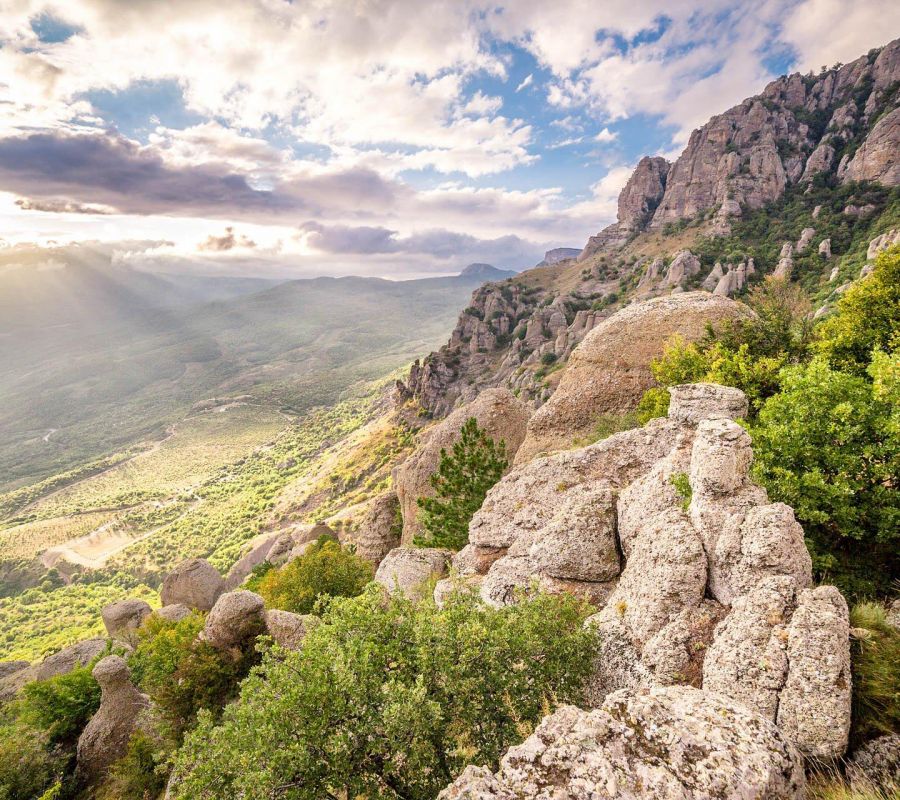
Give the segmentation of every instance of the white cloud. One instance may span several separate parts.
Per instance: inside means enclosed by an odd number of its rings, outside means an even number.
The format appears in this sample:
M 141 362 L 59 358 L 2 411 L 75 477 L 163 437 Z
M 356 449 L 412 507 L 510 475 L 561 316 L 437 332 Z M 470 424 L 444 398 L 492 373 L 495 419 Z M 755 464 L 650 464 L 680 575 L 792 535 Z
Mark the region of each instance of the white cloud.
M 530 73 L 519 83 L 515 90 L 516 94 L 520 92 L 526 88 L 532 85 L 533 81 L 533 73 Z
M 614 141 L 618 138 L 618 134 L 609 130 L 609 128 L 604 127 L 597 135 L 593 137 L 596 142 L 607 143 Z

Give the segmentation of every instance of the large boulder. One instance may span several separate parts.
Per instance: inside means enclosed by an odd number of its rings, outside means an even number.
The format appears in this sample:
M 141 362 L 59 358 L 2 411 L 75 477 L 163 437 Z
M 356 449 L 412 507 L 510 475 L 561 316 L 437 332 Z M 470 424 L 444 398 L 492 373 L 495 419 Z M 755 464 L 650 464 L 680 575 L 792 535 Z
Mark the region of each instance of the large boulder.
M 820 759 L 840 758 L 846 752 L 851 722 L 851 662 L 849 644 L 849 615 L 847 603 L 836 587 L 820 586 L 800 592 L 797 608 L 792 616 L 788 627 L 787 651 L 789 667 L 786 680 L 780 695 L 776 721 L 783 732 L 805 756 Z
M 127 636 L 139 628 L 145 619 L 152 614 L 152 609 L 148 603 L 139 599 L 124 599 L 110 604 L 104 607 L 101 612 L 102 619 L 108 633 L 111 637 Z
M 318 616 L 309 614 L 303 615 L 281 610 L 270 610 L 265 612 L 265 624 L 268 633 L 278 645 L 287 650 L 298 650 L 309 631 L 321 620 Z
M 395 491 L 389 491 L 379 495 L 368 502 L 362 516 L 340 530 L 339 537 L 342 545 L 355 547 L 355 554 L 377 567 L 391 550 L 400 545 L 402 522 L 400 515 L 399 499 Z
M 220 595 L 207 617 L 201 637 L 215 647 L 225 650 L 241 646 L 251 641 L 266 629 L 264 601 L 258 594 L 244 590 L 238 590 Z
M 253 540 L 248 548 L 237 562 L 235 562 L 225 577 L 225 590 L 230 591 L 239 587 L 255 568 L 266 561 L 273 547 L 285 534 L 274 533 L 259 537 Z
M 885 798 L 897 796 L 900 791 L 900 735 L 894 734 L 881 736 L 863 745 L 853 753 L 847 764 L 847 775 L 854 790 L 861 793 L 868 792 L 877 798 L 876 792 L 881 792 Z
M 588 711 L 565 705 L 543 720 L 530 738 L 507 752 L 496 775 L 482 767 L 470 766 L 438 796 L 442 800 L 707 800 L 730 798 L 745 800 L 801 800 L 805 795 L 804 761 L 776 727 L 747 708 L 728 699 L 690 687 L 653 688 L 637 692 L 619 691 L 608 697 L 601 708 Z
M 88 664 L 107 649 L 108 640 L 101 638 L 93 638 L 69 646 L 45 658 L 38 668 L 35 680 L 45 680 L 60 675 L 69 673 L 74 669 Z
M 30 661 L 20 660 L 13 660 L 11 661 L 0 661 L 0 679 L 6 678 L 31 666 Z
M 168 622 L 177 623 L 191 614 L 191 609 L 182 604 L 171 604 L 158 609 L 155 613 L 158 617 Z
M 429 581 L 447 575 L 449 562 L 452 555 L 451 551 L 437 548 L 398 547 L 389 552 L 379 565 L 374 580 L 391 592 L 398 591 L 412 599 L 419 599 L 423 596 L 422 591 L 424 585 Z
M 434 495 L 429 479 L 439 466 L 442 448 L 449 451 L 458 439 L 463 426 L 468 419 L 474 417 L 480 428 L 496 441 L 504 440 L 508 459 L 512 460 L 523 440 L 529 416 L 529 409 L 507 389 L 488 389 L 479 394 L 475 400 L 457 409 L 445 419 L 424 433 L 424 440 L 415 452 L 393 471 L 394 484 L 403 518 L 402 545 L 410 545 L 421 529 L 418 519 L 418 498 Z
M 125 755 L 130 737 L 137 727 L 140 713 L 149 707 L 149 699 L 132 684 L 128 665 L 121 657 L 113 655 L 101 659 L 93 669 L 92 674 L 101 687 L 101 703 L 98 710 L 85 727 L 78 741 L 77 750 L 78 773 L 83 780 L 92 783 L 104 777 L 110 765 Z
M 205 611 L 211 610 L 219 596 L 225 589 L 224 580 L 217 570 L 205 559 L 191 558 L 181 562 L 165 577 L 160 593 L 162 605 L 182 604 L 194 609 Z
M 753 313 L 743 304 L 704 292 L 687 292 L 631 304 L 597 325 L 574 350 L 558 387 L 552 396 L 530 419 L 525 440 L 516 455 L 516 464 L 525 463 L 540 453 L 568 448 L 576 439 L 590 436 L 600 415 L 625 412 L 635 408 L 644 392 L 655 384 L 649 363 L 661 355 L 668 340 L 676 334 L 688 341 L 695 341 L 704 335 L 707 324 L 719 325 L 728 321 L 746 318 Z

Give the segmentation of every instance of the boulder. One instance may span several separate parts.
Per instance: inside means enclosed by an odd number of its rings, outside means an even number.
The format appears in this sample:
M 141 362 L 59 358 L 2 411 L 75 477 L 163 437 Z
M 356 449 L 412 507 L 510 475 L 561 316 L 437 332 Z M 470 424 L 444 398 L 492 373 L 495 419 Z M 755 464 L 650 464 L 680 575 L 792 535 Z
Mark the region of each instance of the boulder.
M 243 589 L 220 595 L 207 617 L 201 638 L 220 649 L 227 649 L 243 646 L 265 630 L 266 624 L 263 598 L 257 594 Z
M 878 254 L 900 242 L 900 228 L 895 228 L 878 236 L 870 241 L 867 250 L 866 258 L 870 261 L 876 258 Z
M 714 291 L 725 274 L 721 262 L 716 262 L 711 270 L 701 284 L 702 289 L 709 292 L 713 292 Z
M 886 619 L 889 624 L 896 628 L 900 629 L 900 598 L 896 598 L 891 602 L 886 615 Z
M 318 616 L 310 614 L 303 615 L 281 610 L 267 610 L 265 614 L 265 625 L 268 633 L 278 645 L 287 650 L 298 650 L 310 630 L 321 621 Z
M 882 792 L 885 798 L 895 796 L 900 790 L 900 735 L 889 733 L 866 743 L 856 750 L 847 763 L 847 776 L 854 791 L 871 793 Z
M 634 800 L 655 798 L 677 800 L 711 800 L 715 798 L 739 798 L 743 800 L 801 800 L 805 795 L 805 779 L 802 758 L 776 728 L 749 709 L 720 696 L 690 687 L 659 687 L 636 692 L 618 691 L 608 697 L 601 708 L 586 712 L 573 706 L 562 706 L 542 721 L 532 736 L 505 754 L 495 775 L 485 768 L 470 766 L 437 797 L 441 800 Z
M 354 522 L 352 529 L 342 528 L 340 539 L 342 545 L 355 547 L 356 554 L 377 567 L 389 551 L 400 545 L 400 535 L 402 527 L 399 499 L 395 491 L 388 491 L 372 499 L 367 505 L 365 512 L 358 522 Z
M 158 617 L 170 622 L 177 623 L 191 614 L 191 609 L 182 604 L 171 604 L 162 607 L 155 612 Z
M 56 653 L 45 658 L 38 668 L 35 679 L 44 680 L 70 672 L 77 667 L 85 666 L 107 649 L 107 640 L 102 638 L 95 638 L 76 643 L 64 648 Z
M 239 587 L 255 568 L 266 561 L 275 544 L 286 535 L 275 533 L 267 536 L 255 538 L 247 550 L 231 568 L 225 577 L 224 582 L 225 591 L 231 591 Z
M 31 666 L 30 661 L 20 660 L 13 660 L 11 661 L 0 661 L 0 679 L 6 678 Z
M 774 722 L 778 707 L 778 698 L 787 678 L 788 664 L 788 621 L 795 606 L 797 586 L 791 577 L 775 577 L 763 580 L 753 591 L 736 599 L 729 614 L 717 628 L 703 664 L 703 688 L 721 694 L 754 709 L 765 718 Z
M 665 277 L 660 285 L 664 288 L 669 287 L 684 286 L 689 279 L 700 272 L 701 266 L 699 258 L 688 250 L 682 250 L 677 253 L 670 264 Z
M 680 384 L 669 388 L 670 399 L 668 418 L 676 422 L 692 425 L 696 425 L 705 420 L 720 419 L 729 419 L 733 420 L 746 418 L 748 411 L 748 401 L 746 396 L 741 390 L 712 383 Z
M 80 777 L 91 784 L 104 777 L 110 765 L 125 755 L 130 737 L 137 727 L 139 715 L 149 707 L 149 699 L 132 684 L 128 665 L 121 657 L 113 655 L 101 659 L 94 667 L 92 674 L 101 687 L 101 702 L 98 710 L 81 733 L 77 746 L 77 770 Z
M 813 227 L 807 227 L 802 230 L 799 238 L 794 248 L 794 252 L 799 254 L 804 252 L 809 245 L 815 235 L 816 231 Z
M 524 438 L 530 411 L 507 389 L 489 389 L 482 392 L 471 402 L 457 409 L 445 419 L 425 432 L 422 445 L 393 471 L 394 485 L 399 502 L 403 521 L 402 544 L 407 547 L 422 530 L 418 520 L 418 498 L 434 495 L 429 479 L 439 466 L 442 450 L 450 450 L 458 439 L 463 426 L 469 418 L 475 417 L 480 428 L 496 441 L 505 443 L 507 457 L 511 462 Z
M 686 292 L 631 304 L 599 323 L 573 351 L 557 390 L 529 421 L 526 438 L 516 456 L 516 464 L 526 463 L 538 454 L 570 447 L 574 440 L 590 436 L 600 415 L 621 413 L 634 409 L 645 391 L 655 384 L 649 363 L 661 355 L 668 340 L 676 334 L 688 341 L 695 341 L 704 335 L 708 323 L 717 324 L 747 317 L 753 313 L 743 304 L 703 292 Z
M 101 614 L 106 629 L 110 637 L 125 636 L 139 628 L 145 619 L 152 614 L 152 609 L 148 603 L 139 599 L 124 599 L 107 605 L 102 609 Z
M 399 591 L 409 599 L 421 599 L 423 585 L 432 579 L 444 577 L 448 571 L 448 565 L 452 555 L 451 551 L 437 548 L 399 547 L 389 552 L 378 567 L 374 580 L 390 592 Z
M 880 117 L 846 166 L 841 178 L 842 182 L 859 181 L 873 181 L 888 186 L 900 185 L 900 160 L 897 143 L 900 138 L 900 108 L 895 108 Z
M 165 577 L 160 593 L 162 605 L 181 604 L 202 611 L 210 611 L 221 593 L 225 590 L 224 582 L 218 571 L 206 559 L 192 558 L 181 562 Z
M 792 576 L 799 588 L 806 588 L 812 584 L 812 566 L 810 554 L 805 544 L 803 529 L 796 520 L 792 509 L 783 502 L 752 507 L 744 512 L 735 514 L 726 521 L 716 543 L 714 552 L 710 560 L 710 592 L 723 603 L 729 604 L 738 596 L 748 593 L 765 577 L 780 575 Z
M 786 681 L 780 695 L 776 722 L 782 731 L 806 757 L 824 759 L 840 758 L 846 752 L 851 721 L 851 664 L 849 634 L 849 614 L 847 604 L 840 592 L 833 586 L 820 586 L 813 589 L 806 589 L 800 593 L 797 606 L 788 626 L 787 653 L 789 665 Z
M 435 585 L 434 594 L 434 599 L 438 608 L 442 608 L 450 596 L 455 593 L 474 594 L 478 594 L 482 580 L 481 576 L 477 574 L 473 574 L 463 575 L 455 574 L 437 581 Z
M 585 627 L 594 627 L 598 634 L 598 647 L 594 659 L 591 672 L 584 688 L 586 704 L 590 707 L 600 707 L 609 693 L 621 690 L 635 690 L 652 685 L 655 683 L 652 671 L 643 663 L 640 650 L 635 646 L 623 618 L 624 609 L 618 608 L 615 614 L 596 614 L 588 618 L 584 623 Z

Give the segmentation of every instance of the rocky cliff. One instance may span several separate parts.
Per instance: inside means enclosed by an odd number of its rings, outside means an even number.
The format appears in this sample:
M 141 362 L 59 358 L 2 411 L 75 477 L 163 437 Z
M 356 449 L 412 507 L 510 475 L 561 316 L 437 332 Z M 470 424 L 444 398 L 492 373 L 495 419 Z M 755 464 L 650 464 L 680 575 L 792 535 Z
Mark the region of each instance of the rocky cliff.
M 813 75 L 792 74 L 771 82 L 760 95 L 748 98 L 694 131 L 682 155 L 672 164 L 660 157 L 643 157 L 618 197 L 618 221 L 592 237 L 575 259 L 567 248 L 549 252 L 538 267 L 477 289 L 446 345 L 414 365 L 400 396 L 414 400 L 431 416 L 443 416 L 489 387 L 506 387 L 531 406 L 540 407 L 554 392 L 569 354 L 595 326 L 632 299 L 699 288 L 720 296 L 738 296 L 768 273 L 803 280 L 821 313 L 858 276 L 869 244 L 892 235 L 899 222 L 890 206 L 900 184 L 900 39 L 844 65 Z M 774 230 L 773 221 L 784 231 L 779 241 L 759 243 L 759 230 Z M 788 197 L 797 198 L 790 224 L 784 223 L 784 209 L 776 207 Z M 771 222 L 753 221 L 753 213 L 771 208 Z

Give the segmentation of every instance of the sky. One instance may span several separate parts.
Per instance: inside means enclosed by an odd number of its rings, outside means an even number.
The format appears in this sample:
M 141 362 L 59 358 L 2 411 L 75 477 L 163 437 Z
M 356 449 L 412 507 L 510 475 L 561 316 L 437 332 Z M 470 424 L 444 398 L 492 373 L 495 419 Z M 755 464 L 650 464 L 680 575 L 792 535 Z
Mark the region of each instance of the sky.
M 641 155 L 678 156 L 692 130 L 783 74 L 851 60 L 900 34 L 900 5 L 892 0 L 554 0 L 96 0 L 0 0 L 0 266 L 58 265 L 66 249 L 98 248 L 118 262 L 145 269 L 213 274 L 297 277 L 354 274 L 401 278 L 454 273 L 473 260 L 510 268 L 530 267 L 552 246 L 578 247 L 615 218 L 616 196 Z

